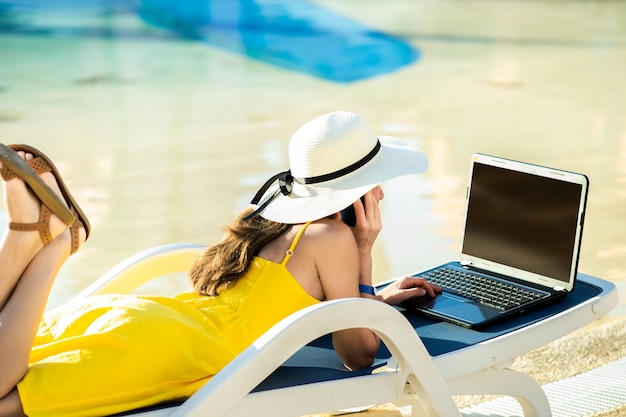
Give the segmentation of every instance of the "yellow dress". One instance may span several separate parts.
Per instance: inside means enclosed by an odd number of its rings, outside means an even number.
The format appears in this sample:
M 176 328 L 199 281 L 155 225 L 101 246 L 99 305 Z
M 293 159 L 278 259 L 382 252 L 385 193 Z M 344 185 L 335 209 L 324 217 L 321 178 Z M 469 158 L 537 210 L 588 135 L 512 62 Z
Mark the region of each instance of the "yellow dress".
M 281 264 L 256 257 L 249 269 L 234 286 L 213 297 L 187 293 L 174 297 L 159 297 L 124 295 L 109 295 L 92 297 L 82 302 L 69 304 L 48 312 L 42 320 L 31 356 L 28 372 L 17 387 L 25 412 L 29 417 L 48 416 L 89 416 L 108 415 L 140 407 L 188 397 L 275 323 L 294 312 L 319 302 L 305 291 L 285 267 L 307 223 L 298 233 Z

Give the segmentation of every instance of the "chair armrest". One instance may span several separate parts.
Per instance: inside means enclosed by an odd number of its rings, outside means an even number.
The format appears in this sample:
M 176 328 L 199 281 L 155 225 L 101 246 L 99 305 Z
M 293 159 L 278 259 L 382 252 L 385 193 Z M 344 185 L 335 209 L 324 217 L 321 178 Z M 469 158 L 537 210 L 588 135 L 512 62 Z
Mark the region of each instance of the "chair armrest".
M 156 278 L 173 273 L 187 271 L 193 262 L 204 250 L 206 246 L 190 243 L 177 243 L 150 248 L 126 259 L 108 271 L 77 295 L 73 300 L 79 300 L 89 296 L 114 293 L 125 294 L 129 293 L 140 286 Z
M 391 372 L 398 375 L 396 383 L 401 390 L 407 381 L 420 399 L 429 416 L 459 416 L 459 411 L 449 391 L 422 342 L 408 321 L 396 309 L 382 302 L 369 299 L 351 298 L 328 301 L 301 310 L 284 319 L 270 329 L 239 355 L 180 407 L 171 416 L 199 417 L 206 414 L 209 409 L 212 416 L 246 415 L 246 400 L 262 397 L 263 393 L 248 394 L 269 375 L 300 349 L 318 337 L 340 330 L 354 328 L 369 328 L 378 334 L 393 356 L 398 367 Z M 372 398 L 357 388 L 352 388 L 355 404 L 366 405 Z M 376 373 L 365 378 L 377 378 Z M 332 394 L 325 401 L 333 401 Z

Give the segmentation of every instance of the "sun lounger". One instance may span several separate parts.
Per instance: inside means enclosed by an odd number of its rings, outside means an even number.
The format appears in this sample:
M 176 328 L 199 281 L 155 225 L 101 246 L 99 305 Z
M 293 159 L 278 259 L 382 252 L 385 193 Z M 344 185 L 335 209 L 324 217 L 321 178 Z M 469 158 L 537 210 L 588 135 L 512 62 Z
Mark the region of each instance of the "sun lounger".
M 459 416 L 453 395 L 507 394 L 518 400 L 526 416 L 551 416 L 550 405 L 541 387 L 531 377 L 508 368 L 516 357 L 571 333 L 610 311 L 618 302 L 617 290 L 612 283 L 580 273 L 577 288 L 563 301 L 525 314 L 480 332 L 445 323 L 368 299 L 350 299 L 331 301 L 302 310 L 278 323 L 185 402 L 161 405 L 122 414 L 145 417 L 170 416 L 295 416 L 367 407 L 378 404 L 392 403 L 398 406 L 409 406 L 414 416 Z M 191 244 L 176 244 L 154 248 L 133 256 L 105 274 L 77 297 L 108 293 L 128 293 L 154 278 L 188 269 L 191 262 L 202 250 L 203 246 Z M 329 332 L 352 327 L 367 327 L 377 331 L 384 343 L 373 366 L 365 370 L 353 372 L 346 370 L 332 348 Z

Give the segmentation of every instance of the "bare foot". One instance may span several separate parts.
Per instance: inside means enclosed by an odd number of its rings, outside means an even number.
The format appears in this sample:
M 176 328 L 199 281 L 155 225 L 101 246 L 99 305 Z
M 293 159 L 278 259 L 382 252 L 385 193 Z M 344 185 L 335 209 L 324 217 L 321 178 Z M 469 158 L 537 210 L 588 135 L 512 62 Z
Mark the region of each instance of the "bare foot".
M 39 222 L 41 203 L 28 188 L 20 178 L 16 177 L 3 183 L 3 200 L 7 213 L 8 223 L 22 223 L 26 224 Z M 39 249 L 44 246 L 38 231 L 21 231 L 7 230 L 6 234 L 17 234 L 22 242 L 30 242 L 33 248 Z M 60 235 L 68 227 L 55 215 L 51 213 L 49 223 L 49 229 L 52 239 Z M 60 196 L 62 195 L 55 178 L 52 173 L 43 173 L 40 178 L 56 193 Z M 34 157 L 30 154 L 26 154 L 20 151 L 18 154 L 27 161 Z

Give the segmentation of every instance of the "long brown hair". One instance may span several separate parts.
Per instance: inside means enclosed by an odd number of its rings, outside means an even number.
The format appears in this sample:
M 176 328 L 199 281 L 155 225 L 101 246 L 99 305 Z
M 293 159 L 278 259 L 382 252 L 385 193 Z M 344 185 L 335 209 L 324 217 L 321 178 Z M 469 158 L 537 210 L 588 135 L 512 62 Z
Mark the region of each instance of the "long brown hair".
M 234 284 L 244 273 L 250 265 L 254 257 L 261 248 L 287 231 L 291 225 L 267 220 L 258 215 L 247 220 L 243 219 L 253 211 L 249 208 L 240 213 L 225 229 L 225 234 L 219 242 L 205 250 L 201 256 L 195 261 L 190 270 L 188 275 L 194 290 L 202 295 L 214 296 L 218 294 L 220 289 Z

